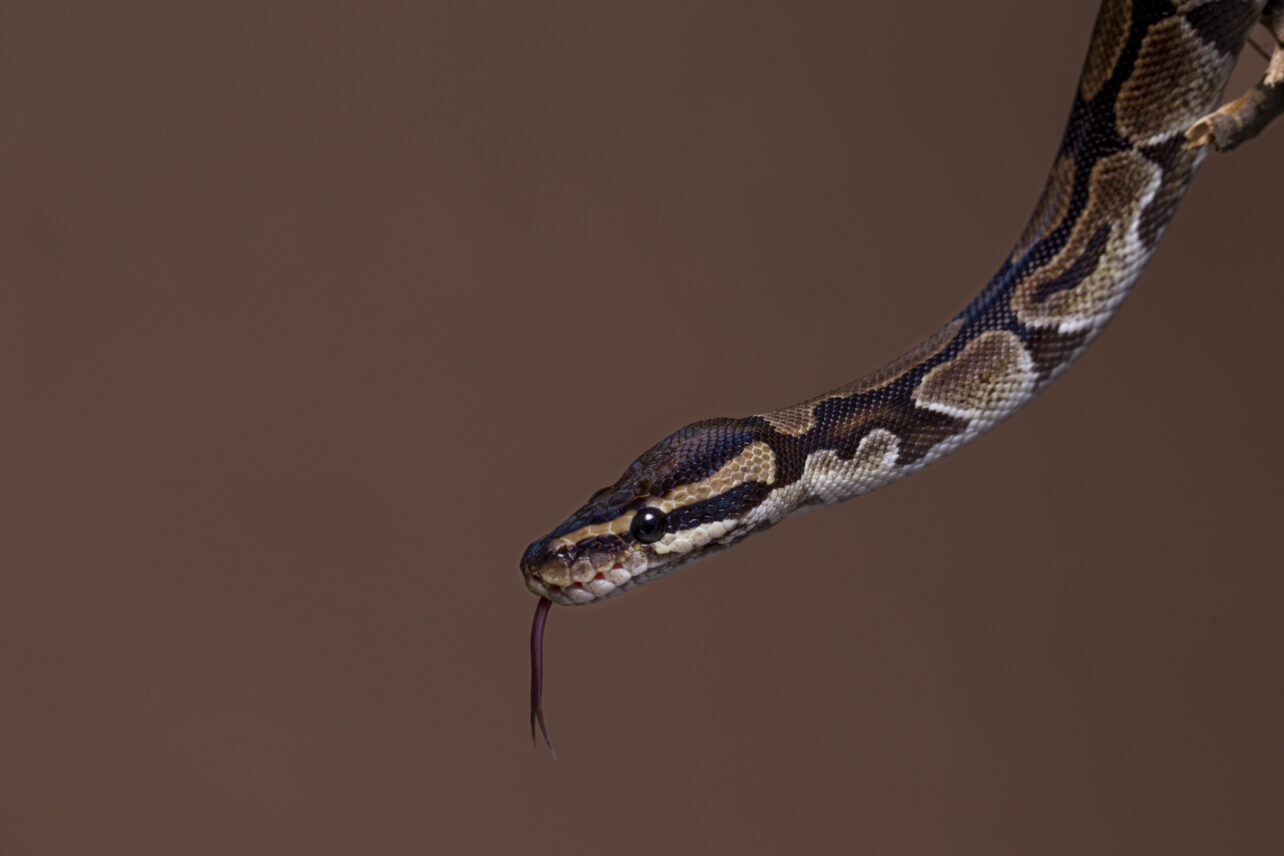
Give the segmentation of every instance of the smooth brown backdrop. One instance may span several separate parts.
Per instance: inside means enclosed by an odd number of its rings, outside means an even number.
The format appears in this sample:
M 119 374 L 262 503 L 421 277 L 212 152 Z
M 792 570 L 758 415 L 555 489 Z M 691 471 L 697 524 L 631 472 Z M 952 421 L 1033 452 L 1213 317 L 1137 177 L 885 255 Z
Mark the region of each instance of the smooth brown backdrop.
M 1280 400 L 1282 129 L 1206 165 L 1151 268 L 1102 340 L 1044 398 L 982 442 L 913 479 L 840 508 L 798 519 L 742 548 L 604 606 L 552 614 L 546 706 L 561 760 L 532 749 L 526 729 L 528 596 L 515 565 L 522 549 L 666 432 L 695 418 L 778 407 L 872 369 L 936 328 L 984 283 L 1019 232 L 1052 160 L 1095 12 L 1095 3 L 869 4 L 822 2 L 217 3 L 195 10 L 138 1 L 10 7 L 0 42 L 0 854 L 485 853 L 501 852 L 1278 853 L 1284 846 Z

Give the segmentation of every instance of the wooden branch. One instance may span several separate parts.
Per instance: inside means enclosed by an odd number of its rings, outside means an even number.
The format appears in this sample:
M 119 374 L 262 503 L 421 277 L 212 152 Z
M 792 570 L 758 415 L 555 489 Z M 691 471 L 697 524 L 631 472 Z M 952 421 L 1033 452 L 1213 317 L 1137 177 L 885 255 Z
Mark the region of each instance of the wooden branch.
M 1194 148 L 1211 144 L 1220 152 L 1228 151 L 1256 136 L 1274 119 L 1284 112 L 1284 85 L 1271 86 L 1264 79 L 1238 99 L 1224 105 L 1195 123 L 1186 133 L 1189 147 Z M 1280 60 L 1284 55 L 1277 49 L 1275 59 Z M 1284 62 L 1280 68 L 1284 72 Z
M 1275 37 L 1276 47 L 1261 81 L 1239 98 L 1224 105 L 1195 123 L 1185 134 L 1190 149 L 1212 144 L 1219 152 L 1228 151 L 1256 136 L 1273 120 L 1284 113 L 1284 0 L 1270 0 L 1262 15 L 1261 22 Z

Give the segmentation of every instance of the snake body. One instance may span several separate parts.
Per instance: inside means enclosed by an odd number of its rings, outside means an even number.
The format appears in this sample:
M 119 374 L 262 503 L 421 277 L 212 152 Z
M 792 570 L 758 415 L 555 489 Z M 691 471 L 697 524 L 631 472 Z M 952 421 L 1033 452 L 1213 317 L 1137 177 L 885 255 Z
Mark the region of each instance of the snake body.
M 991 280 L 961 313 L 915 348 L 865 377 L 795 405 L 743 418 L 711 418 L 683 427 L 641 454 L 614 484 L 599 491 L 551 533 L 530 545 L 520 562 L 526 587 L 549 602 L 568 605 L 600 602 L 740 542 L 793 514 L 842 502 L 911 474 L 978 438 L 1028 403 L 1082 353 L 1116 311 L 1153 253 L 1205 152 L 1187 145 L 1183 132 L 1214 107 L 1249 31 L 1267 0 L 1106 0 L 1099 12 L 1067 127 L 1039 203 L 1014 249 Z

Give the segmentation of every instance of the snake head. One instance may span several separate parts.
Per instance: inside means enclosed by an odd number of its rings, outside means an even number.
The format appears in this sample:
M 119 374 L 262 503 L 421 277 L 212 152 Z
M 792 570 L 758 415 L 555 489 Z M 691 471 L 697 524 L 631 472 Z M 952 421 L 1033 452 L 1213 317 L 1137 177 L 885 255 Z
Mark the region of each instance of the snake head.
M 545 537 L 531 544 L 520 560 L 525 584 L 534 593 L 562 605 L 591 603 L 613 596 L 718 551 L 761 526 L 761 508 L 776 477 L 777 455 L 764 438 L 771 432 L 754 420 L 718 419 L 692 423 L 669 436 L 635 460 L 614 484 L 595 492 L 581 508 Z

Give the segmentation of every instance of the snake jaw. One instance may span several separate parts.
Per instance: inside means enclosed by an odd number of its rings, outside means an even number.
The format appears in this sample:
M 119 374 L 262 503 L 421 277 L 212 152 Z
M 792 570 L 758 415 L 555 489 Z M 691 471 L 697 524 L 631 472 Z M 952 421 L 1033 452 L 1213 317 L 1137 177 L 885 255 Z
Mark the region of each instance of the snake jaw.
M 522 558 L 521 568 L 525 584 L 532 593 L 560 605 L 579 605 L 598 602 L 632 588 L 658 564 L 666 564 L 662 559 L 655 557 L 648 547 L 634 543 L 621 543 L 616 550 L 582 549 L 572 544 L 559 543 L 557 539 L 545 539 L 531 544 Z
M 739 526 L 737 521 L 730 521 L 731 525 L 720 529 L 721 537 L 715 540 L 703 540 L 700 547 L 676 550 L 659 543 L 650 545 L 630 544 L 623 551 L 603 553 L 583 553 L 564 545 L 552 548 L 549 539 L 533 543 L 522 558 L 521 567 L 525 584 L 532 593 L 558 605 L 572 606 L 596 603 L 619 595 L 701 559 L 720 553 L 744 537 L 767 528 L 769 524 L 756 527 Z

